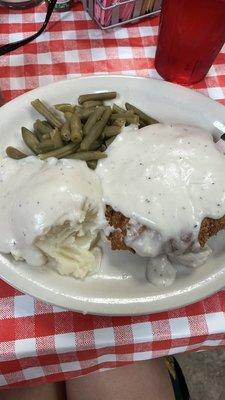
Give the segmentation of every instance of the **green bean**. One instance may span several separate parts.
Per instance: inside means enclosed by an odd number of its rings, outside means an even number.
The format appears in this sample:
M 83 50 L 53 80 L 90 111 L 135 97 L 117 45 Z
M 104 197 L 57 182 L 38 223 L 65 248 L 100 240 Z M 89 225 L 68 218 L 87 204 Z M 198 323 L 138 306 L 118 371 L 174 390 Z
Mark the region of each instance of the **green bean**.
M 15 148 L 11 146 L 10 146 L 6 148 L 6 153 L 8 157 L 15 159 L 21 159 L 27 157 L 27 155 L 21 151 L 16 148 Z
M 90 147 L 92 143 L 100 137 L 104 129 L 104 128 L 109 120 L 112 112 L 111 107 L 107 107 L 103 113 L 103 114 L 100 120 L 96 122 L 96 123 L 85 137 L 81 143 L 80 148 L 82 150 L 89 150 Z
M 53 143 L 54 148 L 56 149 L 62 147 L 63 147 L 63 142 L 61 137 L 60 132 L 58 128 L 57 128 L 53 130 L 50 134 L 51 139 Z
M 74 109 L 73 112 L 76 111 L 80 112 L 80 111 L 84 109 L 83 106 L 79 105 L 75 104 L 77 105 L 74 105 Z
M 77 142 L 81 142 L 82 138 L 82 126 L 80 118 L 78 112 L 75 111 L 72 115 L 71 118 L 70 122 L 71 138 L 72 142 L 76 143 Z
M 69 122 L 66 121 L 63 125 L 60 132 L 61 134 L 62 139 L 67 142 L 68 140 L 69 142 L 71 138 L 70 127 Z
M 42 140 L 50 139 L 50 134 L 48 133 L 45 134 L 41 133 L 41 131 L 36 128 L 35 123 L 34 125 L 34 133 L 37 137 L 40 142 L 44 141 Z M 52 126 L 51 128 L 51 132 L 53 130 Z
M 45 124 L 43 125 L 47 126 L 52 129 L 52 128 L 51 124 L 47 121 L 45 120 L 40 121 L 43 123 L 41 124 Z
M 132 110 L 135 114 L 139 116 L 140 120 L 142 120 L 146 125 L 150 125 L 153 124 L 158 123 L 158 121 L 144 113 L 144 112 L 129 103 L 125 103 L 125 106 L 127 110 Z
M 107 147 L 107 149 L 114 140 L 115 140 L 116 136 L 112 136 L 114 137 L 111 137 L 105 141 L 105 143 Z
M 49 134 L 45 134 L 42 136 L 42 140 L 41 141 L 47 140 L 52 138 L 50 136 Z
M 88 108 L 93 107 L 100 106 L 104 103 L 102 101 L 98 100 L 88 100 L 90 101 L 86 101 L 82 103 L 82 105 L 84 108 Z
M 107 138 L 118 135 L 120 132 L 121 134 L 121 127 L 112 125 L 110 126 L 106 126 L 103 131 L 103 134 L 105 138 Z
M 40 146 L 40 153 L 45 153 L 51 151 L 55 149 L 54 144 L 50 138 L 50 140 L 48 139 L 40 143 L 39 148 Z
M 50 134 L 51 130 L 54 128 L 50 127 L 38 119 L 37 119 L 34 124 L 33 126 L 35 130 L 40 132 L 42 135 L 46 134 Z
M 91 107 L 89 108 L 83 108 L 80 110 L 78 110 L 79 115 L 82 121 L 83 121 L 87 120 L 92 113 L 96 110 L 96 107 Z
M 87 161 L 86 163 L 89 168 L 93 170 L 95 170 L 97 166 L 97 160 L 93 160 L 91 161 Z
M 126 124 L 137 124 L 141 127 L 158 122 L 129 103 L 125 103 L 126 110 L 114 103 L 112 108 L 103 106 L 103 100 L 112 100 L 117 96 L 117 92 L 103 92 L 80 95 L 78 99 L 79 106 L 68 103 L 55 104 L 55 109 L 47 106 L 38 99 L 31 102 L 32 106 L 47 119 L 43 121 L 37 119 L 34 124 L 34 133 L 22 126 L 22 136 L 25 143 L 39 158 L 43 160 L 49 157 L 65 158 L 77 159 L 86 161 L 89 168 L 95 169 L 99 159 L 107 156 L 103 153 L 121 131 L 122 127 Z M 6 149 L 7 156 L 17 159 L 26 157 L 27 155 L 11 146 Z M 65 118 L 65 122 L 62 121 L 56 110 L 63 112 Z M 65 146 L 64 142 L 71 142 Z
M 64 112 L 62 113 L 69 112 L 73 113 L 74 109 L 74 106 L 72 104 L 68 103 L 62 103 L 60 104 L 56 104 L 54 107 L 59 111 Z
M 101 152 L 105 152 L 107 148 L 105 144 L 102 144 L 99 149 L 100 151 Z
M 114 121 L 118 119 L 126 119 L 127 122 L 127 119 L 134 115 L 133 111 L 131 110 L 129 111 L 122 112 L 118 113 L 115 113 L 111 115 L 111 121 Z
M 126 111 L 115 113 L 111 115 L 111 119 L 112 121 L 116 121 L 118 119 L 126 119 L 126 123 L 129 124 L 139 124 L 139 116 L 134 114 L 135 113 L 131 110 L 127 111 Z
M 71 117 L 72 117 L 72 113 L 70 112 L 65 112 L 64 115 L 65 118 L 68 123 L 70 123 Z
M 100 93 L 95 93 L 83 95 L 80 95 L 78 99 L 78 103 L 81 104 L 82 104 L 87 101 L 94 100 L 101 100 L 101 101 L 114 99 L 117 95 L 117 93 L 115 92 L 104 92 Z
M 40 131 L 34 128 L 34 133 L 37 137 L 40 142 L 43 140 L 43 136 Z
M 127 124 L 132 124 L 139 125 L 139 116 L 134 114 L 130 116 L 128 116 L 126 120 Z
M 147 126 L 145 122 L 139 118 L 139 129 L 143 127 Z
M 47 153 L 43 154 L 39 154 L 38 157 L 43 160 L 48 158 L 50 157 L 63 158 L 73 153 L 78 149 L 79 145 L 77 144 L 78 145 L 71 143 L 59 149 L 55 149 Z
M 36 110 L 37 111 L 46 118 L 49 123 L 54 127 L 58 127 L 59 129 L 62 125 L 62 122 L 60 118 L 56 115 L 55 115 L 53 111 L 46 106 L 38 99 L 35 100 L 31 102 L 32 105 Z
M 49 128 L 50 131 L 51 129 L 51 132 L 53 128 L 54 129 L 50 124 L 48 121 L 44 120 L 41 121 L 43 125 Z
M 114 102 L 113 107 L 113 111 L 118 112 L 116 113 L 120 112 L 118 113 L 126 112 L 126 110 L 125 110 L 116 104 Z
M 126 120 L 122 118 L 119 118 L 114 121 L 112 126 L 117 126 L 121 128 L 125 126 Z
M 41 149 L 46 147 L 47 146 L 53 147 L 51 148 L 54 149 L 54 144 L 52 140 L 50 139 L 52 138 L 49 138 L 44 140 L 39 144 L 39 148 Z
M 66 158 L 73 159 L 81 160 L 86 161 L 97 160 L 102 159 L 107 157 L 107 155 L 102 153 L 101 151 L 84 151 L 82 152 L 77 152 L 66 157 Z
M 92 143 L 89 149 L 90 150 L 95 150 L 99 149 L 99 148 L 102 144 L 102 140 L 96 140 L 96 141 Z
M 89 117 L 86 122 L 83 129 L 84 136 L 88 134 L 91 129 L 102 116 L 104 111 L 104 107 L 98 107 Z
M 22 136 L 25 143 L 35 154 L 38 154 L 39 152 L 39 145 L 40 143 L 36 136 L 29 130 L 27 128 L 23 127 L 21 128 L 22 134 Z

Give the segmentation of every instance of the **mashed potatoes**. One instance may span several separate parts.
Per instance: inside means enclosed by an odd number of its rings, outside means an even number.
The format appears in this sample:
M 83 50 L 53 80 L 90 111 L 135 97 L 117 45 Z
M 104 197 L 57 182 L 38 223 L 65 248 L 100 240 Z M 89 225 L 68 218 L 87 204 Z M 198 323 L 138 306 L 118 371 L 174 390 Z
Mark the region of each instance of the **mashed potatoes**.
M 99 180 L 95 173 L 88 168 L 84 162 L 72 160 L 57 160 L 53 158 L 43 161 L 35 157 L 29 157 L 24 160 L 16 160 L 5 158 L 0 161 L 0 208 L 1 212 L 0 225 L 0 251 L 4 253 L 11 253 L 16 260 L 25 260 L 30 266 L 40 266 L 49 261 L 53 261 L 59 273 L 66 275 L 72 275 L 78 278 L 83 278 L 96 267 L 96 253 L 93 249 L 98 238 L 98 234 L 104 223 L 104 215 L 101 198 L 101 189 Z

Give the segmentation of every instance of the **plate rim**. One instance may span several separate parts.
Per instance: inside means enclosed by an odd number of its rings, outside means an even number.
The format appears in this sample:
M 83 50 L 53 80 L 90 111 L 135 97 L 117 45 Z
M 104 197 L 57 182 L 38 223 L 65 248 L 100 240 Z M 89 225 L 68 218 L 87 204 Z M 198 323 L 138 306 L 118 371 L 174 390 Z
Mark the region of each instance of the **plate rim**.
M 84 315 L 94 315 L 110 317 L 111 316 L 122 317 L 137 316 L 161 313 L 162 312 L 169 312 L 173 310 L 182 308 L 196 303 L 216 294 L 219 290 L 225 290 L 225 265 L 222 270 L 213 274 L 205 280 L 203 279 L 198 285 L 194 285 L 196 290 L 200 289 L 194 300 L 192 301 L 182 299 L 184 291 L 178 295 L 180 301 L 179 305 L 169 306 L 158 306 L 153 310 L 147 310 L 149 304 L 153 304 L 153 302 L 146 301 L 135 303 L 136 302 L 123 303 L 114 303 L 116 302 L 108 303 L 93 302 L 82 300 L 72 299 L 69 297 L 71 304 L 66 303 L 67 297 L 61 293 L 57 293 L 61 300 L 60 303 L 53 300 L 47 300 L 42 296 L 37 294 L 33 294 L 31 290 L 27 289 L 24 293 L 24 291 L 20 284 L 16 285 L 11 283 L 6 277 L 0 274 L 0 278 L 5 282 L 17 290 L 21 291 L 23 294 L 31 296 L 38 300 L 46 303 L 50 305 L 62 308 L 62 311 L 71 311 L 83 314 Z M 204 288 L 208 286 L 210 281 L 215 280 L 217 275 L 219 284 L 210 294 L 201 294 Z M 134 311 L 134 309 L 137 304 L 145 309 L 141 311 Z M 104 310 L 102 313 L 96 308 L 100 306 L 104 306 Z M 56 295 L 56 293 L 45 288 L 46 292 Z M 34 283 L 34 287 L 37 291 L 41 288 Z M 190 287 L 186 287 L 185 294 L 190 291 Z M 121 311 L 129 307 L 130 311 Z M 73 306 L 73 302 L 77 304 L 77 306 Z M 173 296 L 169 299 L 173 301 Z M 178 297 L 176 295 L 176 302 Z
M 83 80 L 103 78 L 103 79 L 108 78 L 126 79 L 139 80 L 151 81 L 162 86 L 166 86 L 175 87 L 179 90 L 197 96 L 203 100 L 203 98 L 206 102 L 210 102 L 215 105 L 222 109 L 220 110 L 225 109 L 225 105 L 224 105 L 200 92 L 192 88 L 175 83 L 169 82 L 164 80 L 147 77 L 137 76 L 131 75 L 109 74 L 105 75 L 103 74 L 97 75 L 91 74 L 87 74 L 89 75 L 74 77 L 69 79 L 65 79 L 49 83 L 49 84 L 37 87 L 33 89 L 29 90 L 22 94 L 7 102 L 0 107 L 0 113 L 6 109 L 9 105 L 19 102 L 22 97 L 28 97 L 34 93 L 39 91 L 41 89 L 48 88 L 53 86 L 57 86 L 71 81 Z

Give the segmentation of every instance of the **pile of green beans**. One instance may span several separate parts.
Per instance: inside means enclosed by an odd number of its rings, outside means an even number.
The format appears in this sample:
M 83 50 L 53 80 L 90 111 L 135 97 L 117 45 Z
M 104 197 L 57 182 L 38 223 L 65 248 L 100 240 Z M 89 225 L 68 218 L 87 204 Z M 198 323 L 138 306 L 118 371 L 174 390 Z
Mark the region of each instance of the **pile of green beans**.
M 106 157 L 105 151 L 115 138 L 121 131 L 124 126 L 131 124 L 136 124 L 139 128 L 145 126 L 157 123 L 157 121 L 129 103 L 125 103 L 125 109 L 114 103 L 112 106 L 108 106 L 103 102 L 115 99 L 117 96 L 117 92 L 105 92 L 101 93 L 84 94 L 79 96 L 77 104 L 64 103 L 58 104 L 53 107 L 48 106 L 38 99 L 30 102 L 34 109 L 46 119 L 42 120 L 38 119 L 34 122 L 32 131 L 24 127 L 20 128 L 23 140 L 29 149 L 42 160 L 44 160 L 50 157 L 75 159 L 85 161 L 90 169 L 95 169 L 97 164 L 98 160 Z M 21 159 L 27 157 L 27 154 L 9 145 L 6 150 L 8 156 L 15 159 Z

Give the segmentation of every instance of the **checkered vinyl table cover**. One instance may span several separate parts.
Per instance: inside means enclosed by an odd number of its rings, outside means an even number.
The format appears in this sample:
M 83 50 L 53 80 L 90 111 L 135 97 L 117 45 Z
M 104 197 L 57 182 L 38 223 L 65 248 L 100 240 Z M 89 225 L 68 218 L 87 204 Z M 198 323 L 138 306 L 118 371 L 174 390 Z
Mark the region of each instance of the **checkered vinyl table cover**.
M 110 368 L 136 361 L 187 351 L 225 345 L 225 290 L 220 292 L 205 300 L 177 310 L 139 317 L 104 317 L 83 315 L 51 306 L 19 292 L 0 280 L 0 386 L 4 387 L 28 385 L 71 378 L 93 372 L 97 370 Z M 150 19 L 128 26 L 102 32 L 83 10 L 81 4 L 74 4 L 73 9 L 65 13 L 55 13 L 47 31 L 35 41 L 16 51 L 0 58 L 0 88 L 6 102 L 33 88 L 56 81 L 86 74 L 119 73 L 130 75 L 147 76 L 160 79 L 154 68 L 154 58 L 158 25 L 158 18 Z M 24 11 L 9 11 L 5 8 L 0 9 L 0 44 L 20 39 L 36 31 L 45 15 L 45 5 Z M 205 80 L 193 87 L 225 105 L 225 48 L 223 48 Z

